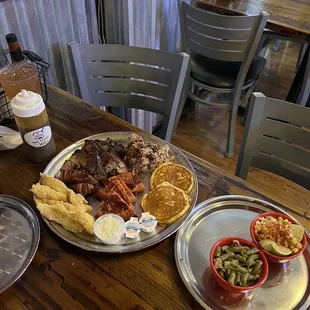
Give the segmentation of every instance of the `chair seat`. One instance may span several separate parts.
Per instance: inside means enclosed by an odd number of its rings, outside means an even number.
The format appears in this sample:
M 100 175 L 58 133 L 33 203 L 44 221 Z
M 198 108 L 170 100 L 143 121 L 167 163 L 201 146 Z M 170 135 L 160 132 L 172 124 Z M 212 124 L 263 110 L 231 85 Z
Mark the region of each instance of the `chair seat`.
M 236 80 L 241 64 L 241 62 L 233 62 L 221 61 L 208 58 L 201 55 L 197 53 L 192 52 L 190 60 L 191 70 L 191 76 L 196 80 L 201 83 L 214 87 L 219 88 L 234 88 Z M 266 60 L 265 58 L 258 56 L 254 57 L 245 80 L 245 85 L 250 83 L 254 81 L 259 75 L 265 66 Z

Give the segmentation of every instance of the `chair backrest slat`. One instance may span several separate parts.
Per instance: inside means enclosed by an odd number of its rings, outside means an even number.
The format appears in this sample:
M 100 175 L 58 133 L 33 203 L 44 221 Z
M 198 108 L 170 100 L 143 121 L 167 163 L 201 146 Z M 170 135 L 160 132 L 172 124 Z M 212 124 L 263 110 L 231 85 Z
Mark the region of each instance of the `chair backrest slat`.
M 256 20 L 256 16 L 232 16 L 222 15 L 199 9 L 192 6 L 185 2 L 182 3 L 185 15 L 186 15 L 195 20 L 213 27 L 217 27 L 235 29 L 241 30 L 246 29 L 251 29 L 254 25 Z
M 255 167 L 275 173 L 296 183 L 301 185 L 310 190 L 309 181 L 309 170 L 303 168 L 303 167 L 287 162 L 282 159 L 273 157 L 269 155 L 265 154 L 261 154 L 261 155 L 257 157 L 253 160 L 251 165 L 255 166 Z
M 243 40 L 247 41 L 251 32 L 251 28 L 240 31 L 240 29 L 233 29 L 227 28 L 213 27 L 203 23 L 201 23 L 187 16 L 186 21 L 187 28 L 192 30 L 201 34 L 209 34 L 207 35 L 214 38 L 218 38 L 222 37 L 224 41 L 225 40 Z
M 306 149 L 300 148 L 300 147 L 290 143 L 288 143 L 284 140 L 280 140 L 270 137 L 263 136 L 258 138 L 256 142 L 256 146 L 253 155 L 253 160 L 257 156 L 263 153 L 268 154 L 272 156 L 272 158 L 277 158 L 296 165 L 300 165 L 298 164 L 302 162 L 302 166 L 310 170 L 310 151 Z
M 167 97 L 168 88 L 167 85 L 162 85 L 139 80 L 130 79 L 126 78 L 104 78 L 98 77 L 93 79 L 92 83 L 89 86 L 89 91 L 98 93 L 103 92 L 120 92 L 140 94 L 146 94 L 151 97 L 159 98 L 162 100 Z
M 208 36 L 202 34 L 192 30 L 191 28 L 187 28 L 187 33 L 191 40 L 205 46 L 208 48 L 224 51 L 226 50 L 231 51 L 238 51 L 243 52 L 247 46 L 247 41 L 245 40 L 220 40 L 216 38 Z
M 103 93 L 95 93 L 92 95 L 93 99 L 105 106 L 115 107 L 134 108 L 152 112 L 157 113 L 163 115 L 163 101 L 158 99 L 147 97 L 140 95 L 132 93 L 126 92 L 122 93 L 118 92 L 107 92 Z M 120 101 L 122 103 L 120 106 Z
M 214 49 L 209 48 L 205 46 L 204 46 L 197 42 L 190 39 L 187 43 L 189 48 L 197 53 L 201 54 L 202 55 L 206 55 L 206 51 L 207 51 L 208 57 L 213 59 L 226 61 L 229 57 L 230 61 L 240 61 L 240 59 L 243 59 L 243 54 L 245 53 L 238 51 L 225 51 Z
M 169 52 L 163 51 L 147 48 L 138 48 L 133 46 L 112 44 L 104 44 L 104 50 L 102 44 L 85 44 L 83 45 L 79 45 L 79 49 L 81 57 L 87 61 L 101 61 L 101 60 L 113 62 L 130 62 L 163 67 L 164 68 L 172 68 L 179 67 L 180 63 L 176 62 L 175 54 Z
M 93 105 L 98 106 L 110 106 L 130 108 L 135 108 L 153 112 L 163 115 L 163 119 L 162 128 L 160 136 L 166 140 L 170 140 L 177 109 L 180 101 L 181 95 L 189 60 L 189 56 L 185 53 L 179 54 L 174 54 L 169 52 L 123 45 L 93 44 L 81 45 L 75 42 L 69 43 L 80 87 L 82 98 Z
M 267 115 L 262 117 L 266 119 L 268 114 L 268 118 L 283 120 L 284 121 L 291 124 L 305 127 L 310 128 L 309 114 L 307 113 L 307 109 L 305 110 L 303 106 L 298 105 L 294 104 L 284 101 L 276 99 L 270 98 L 265 98 L 268 104 L 263 112 Z
M 296 126 L 288 123 L 284 123 L 280 121 L 272 119 L 266 118 L 262 124 L 262 134 L 265 136 L 276 137 L 279 139 L 285 140 L 290 143 L 294 143 L 302 147 L 310 149 L 310 144 L 309 131 L 301 126 Z
M 310 109 L 305 107 L 287 102 L 266 97 L 260 93 L 253 93 L 249 109 L 246 127 L 236 171 L 236 175 L 245 179 L 250 165 L 267 170 L 287 178 L 309 189 L 310 189 Z
M 133 63 L 125 63 L 103 62 L 85 62 L 84 65 L 85 74 L 90 78 L 95 77 L 110 77 L 133 78 L 160 83 L 167 85 L 171 78 L 171 72 L 157 68 L 150 67 L 137 65 Z
M 255 50 L 259 40 L 257 39 L 261 36 L 268 17 L 268 13 L 263 13 L 253 16 L 232 16 L 220 15 L 193 7 L 184 1 L 180 0 L 181 2 L 179 6 L 181 22 L 181 29 L 184 34 L 182 37 L 182 45 L 188 47 L 193 51 L 209 58 L 226 61 L 244 61 L 253 54 L 251 50 Z

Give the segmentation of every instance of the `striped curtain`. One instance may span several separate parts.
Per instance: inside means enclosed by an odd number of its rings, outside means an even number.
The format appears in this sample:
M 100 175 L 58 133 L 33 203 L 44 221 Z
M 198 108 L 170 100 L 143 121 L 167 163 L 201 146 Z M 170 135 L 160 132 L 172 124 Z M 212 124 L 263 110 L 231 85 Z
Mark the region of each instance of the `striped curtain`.
M 178 8 L 178 0 L 116 0 L 112 1 L 106 0 L 99 0 L 104 8 L 105 30 L 106 37 L 104 39 L 105 43 L 118 44 L 125 44 L 135 46 L 164 50 L 172 52 L 179 52 L 181 40 L 179 23 Z M 131 109 L 125 119 L 135 125 L 151 133 L 153 127 L 157 124 L 158 118 L 154 113 Z

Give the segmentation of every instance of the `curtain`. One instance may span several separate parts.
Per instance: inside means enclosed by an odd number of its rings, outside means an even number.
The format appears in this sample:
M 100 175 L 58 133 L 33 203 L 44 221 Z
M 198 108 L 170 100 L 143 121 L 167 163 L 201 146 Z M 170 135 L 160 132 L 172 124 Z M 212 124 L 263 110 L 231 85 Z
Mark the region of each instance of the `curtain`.
M 5 38 L 6 34 L 12 32 L 16 34 L 22 49 L 33 51 L 50 64 L 50 68 L 47 75 L 48 82 L 70 92 L 75 95 L 79 96 L 79 87 L 74 73 L 74 68 L 69 57 L 67 43 L 74 41 L 81 43 L 98 43 L 98 34 L 96 13 L 95 0 L 8 0 L 0 3 L 0 19 L 1 23 L 0 32 L 0 48 L 7 49 L 7 44 Z
M 108 0 L 104 0 L 104 14 L 106 34 L 105 42 L 112 44 L 126 44 L 134 46 L 144 47 L 163 50 L 176 53 L 180 51 L 181 38 L 180 31 L 178 11 L 178 0 L 114 0 L 113 3 Z M 151 132 L 158 119 L 153 113 L 132 109 L 126 119 L 135 125 L 149 132 Z M 99 0 L 101 3 L 103 0 Z

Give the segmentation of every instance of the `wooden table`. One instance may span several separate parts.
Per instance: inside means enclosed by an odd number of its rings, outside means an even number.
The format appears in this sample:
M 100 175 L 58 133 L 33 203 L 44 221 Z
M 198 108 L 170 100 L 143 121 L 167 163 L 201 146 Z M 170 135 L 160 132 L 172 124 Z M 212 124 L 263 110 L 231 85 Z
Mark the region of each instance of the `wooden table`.
M 234 0 L 197 0 L 197 7 L 207 9 L 222 14 L 238 14 L 245 15 L 258 14 L 263 11 L 267 11 L 270 15 L 266 28 L 279 33 L 301 39 L 305 39 L 310 36 L 310 25 L 309 21 L 310 11 L 310 2 L 306 0 Z
M 23 309 L 93 309 L 162 309 L 166 310 L 187 309 L 201 309 L 184 286 L 178 274 L 174 259 L 174 236 L 150 248 L 138 252 L 123 254 L 104 254 L 92 253 L 81 250 L 63 241 L 50 231 L 44 223 L 39 215 L 41 227 L 41 238 L 38 250 L 32 262 L 24 274 L 17 282 L 1 295 L 0 302 L 0 309 Z M 125 130 L 138 130 L 131 125 L 83 102 L 79 99 L 65 92 L 53 87 L 49 87 L 49 106 L 48 110 L 55 140 L 59 151 L 76 141 L 87 136 L 102 132 Z M 239 194 L 251 196 L 274 202 L 286 209 L 310 230 L 310 214 L 308 210 L 310 198 L 310 192 L 308 203 L 290 206 L 281 205 L 281 197 L 267 197 L 263 192 L 237 177 L 229 175 L 222 170 L 192 155 L 187 153 L 196 171 L 199 182 L 199 195 L 198 202 L 214 196 L 233 194 Z M 23 149 L 20 147 L 12 151 L 0 152 L 0 192 L 21 198 L 35 208 L 29 188 L 39 179 L 39 172 L 44 170 L 45 164 L 34 165 L 26 159 Z

